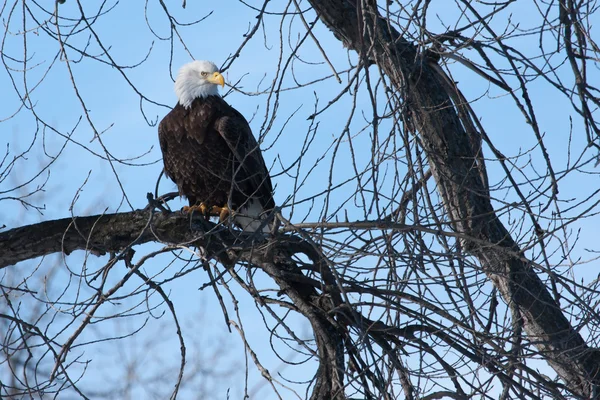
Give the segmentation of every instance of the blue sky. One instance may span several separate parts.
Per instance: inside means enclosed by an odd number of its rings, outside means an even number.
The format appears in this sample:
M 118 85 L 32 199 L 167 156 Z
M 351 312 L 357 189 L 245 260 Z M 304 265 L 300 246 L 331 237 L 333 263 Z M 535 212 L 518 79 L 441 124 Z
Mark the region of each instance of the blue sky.
M 95 129 L 100 132 L 103 144 L 117 159 L 140 157 L 126 163 L 108 162 L 90 153 L 105 154 L 84 114 L 82 106 L 76 97 L 65 62 L 58 58 L 59 46 L 27 17 L 28 66 L 38 65 L 27 72 L 30 87 L 49 69 L 48 74 L 31 95 L 38 116 L 63 134 L 72 131 L 73 139 L 82 145 L 69 142 L 51 168 L 45 191 L 32 196 L 33 203 L 46 205 L 43 214 L 25 209 L 16 201 L 3 200 L 3 223 L 10 227 L 73 215 L 90 215 L 131 209 L 123 200 L 120 184 L 134 209 L 146 206 L 146 192 L 152 192 L 162 167 L 155 123 L 161 119 L 176 102 L 172 79 L 180 65 L 192 59 L 179 43 L 174 46 L 173 63 L 169 65 L 170 42 L 156 39 L 147 27 L 143 2 L 120 2 L 94 26 L 114 61 L 123 65 L 133 65 L 148 57 L 139 67 L 124 70 L 128 78 L 152 103 L 141 100 L 118 71 L 100 62 L 86 58 L 71 65 L 75 82 Z M 276 203 L 287 206 L 294 179 L 278 173 L 297 157 L 312 122 L 306 119 L 314 110 L 316 97 L 319 110 L 342 90 L 349 76 L 342 73 L 343 85 L 330 77 L 316 84 L 281 93 L 273 124 L 264 137 L 264 155 L 274 177 Z M 226 99 L 250 120 L 256 136 L 263 135 L 272 115 L 273 100 L 266 92 L 274 78 L 280 50 L 280 15 L 266 15 L 265 22 L 225 74 L 228 82 L 240 82 L 237 88 L 246 93 L 230 92 Z M 472 105 L 497 148 L 510 158 L 535 147 L 536 139 L 508 95 L 457 63 L 449 67 L 466 99 L 475 100 Z M 36 131 L 37 126 L 31 112 L 23 110 L 10 120 L 3 120 L 18 109 L 20 102 L 13 89 L 7 70 L 0 70 L 0 87 L 8 88 L 0 100 L 0 149 L 9 144 L 12 155 L 24 149 L 35 139 L 32 151 L 16 165 L 13 181 L 0 183 L 0 191 L 28 180 L 44 165 L 63 147 L 65 139 L 48 129 Z M 236 50 L 255 21 L 256 12 L 237 2 L 227 1 L 221 3 L 203 22 L 180 31 L 193 58 L 212 60 L 220 65 Z M 583 127 L 574 120 L 572 140 L 569 136 L 571 110 L 567 99 L 539 79 L 530 85 L 532 99 L 536 106 L 542 132 L 556 171 L 562 171 L 566 162 L 566 147 L 570 142 L 576 155 L 585 147 Z M 192 318 L 201 310 L 202 324 L 230 337 L 231 358 L 243 364 L 241 342 L 236 334 L 228 335 L 212 289 L 196 290 L 206 279 L 201 270 L 164 286 L 183 318 Z M 315 168 L 298 194 L 298 200 L 320 193 L 326 186 L 330 169 L 331 151 L 318 163 L 326 148 L 332 145 L 349 117 L 351 98 L 347 96 L 325 112 L 320 119 L 314 145 L 308 150 L 300 173 L 305 174 Z M 230 287 L 240 301 L 239 305 L 248 337 L 271 372 L 277 371 L 281 362 L 271 353 L 261 317 L 252 299 L 232 283 Z M 327 77 L 332 73 L 312 40 L 308 39 L 298 53 L 307 63 L 296 62 L 283 80 L 282 88 L 294 87 L 294 75 L 300 83 Z M 561 198 L 582 198 L 592 193 L 598 185 L 597 176 L 575 173 L 560 183 Z M 324 26 L 318 24 L 314 32 L 333 65 L 340 70 L 347 68 L 349 58 L 354 61 Z M 215 3 L 188 1 L 184 11 L 175 2 L 169 6 L 179 22 L 191 21 L 208 15 Z M 22 20 L 12 18 L 2 52 L 11 57 L 23 58 Z M 429 29 L 441 31 L 441 21 L 455 20 L 458 12 L 451 2 L 436 2 L 428 20 Z M 159 36 L 169 36 L 169 24 L 158 3 L 149 2 L 146 20 Z M 578 255 L 589 257 L 582 249 L 594 247 L 599 232 L 595 221 L 581 221 L 571 227 L 584 229 Z M 347 164 L 352 155 L 344 144 L 332 168 L 334 182 L 341 182 L 354 174 Z M 284 60 L 290 52 L 287 42 L 296 42 L 306 30 L 297 18 L 282 25 Z M 528 15 L 537 15 L 531 4 L 519 4 L 510 17 L 521 30 L 529 29 Z M 320 207 L 312 210 L 310 201 L 294 209 L 293 222 L 321 220 Z M 371 139 L 368 132 L 354 137 L 360 165 L 367 165 Z M 68 42 L 75 46 L 85 47 L 90 54 L 102 53 L 93 38 L 83 31 Z M 537 148 L 530 156 L 516 161 L 524 174 L 531 174 L 531 167 L 544 168 Z M 537 37 L 523 37 L 513 43 L 523 52 L 536 53 Z M 343 203 L 354 187 L 347 184 L 332 197 L 332 210 Z M 164 255 L 145 267 L 150 276 L 165 267 L 172 257 Z M 78 8 L 76 1 L 68 0 L 60 9 L 61 16 L 77 18 Z M 491 182 L 499 182 L 503 179 L 499 165 L 491 159 L 487 165 Z M 290 378 L 297 381 L 310 378 L 310 368 L 296 369 Z M 361 217 L 350 201 L 338 214 Z M 259 373 L 250 365 L 250 388 L 260 382 Z M 71 268 L 81 267 L 82 254 L 68 257 Z M 19 91 L 23 91 L 23 73 L 12 71 Z M 369 111 L 367 96 L 359 96 L 358 109 Z M 163 179 L 160 192 L 175 191 L 175 185 Z M 362 117 L 355 117 L 350 128 L 359 129 L 366 125 Z M 167 347 L 177 358 L 178 344 L 171 336 Z M 100 1 L 85 2 L 88 14 L 101 5 Z M 90 268 L 103 266 L 103 261 L 90 257 Z M 31 190 L 47 178 L 43 175 L 26 187 Z M 576 277 L 594 278 L 581 269 L 575 268 Z M 258 273 L 256 279 L 267 288 L 273 285 Z M 161 321 L 149 321 L 151 331 L 170 317 L 165 316 Z M 156 245 L 141 246 L 137 254 L 143 254 Z M 44 18 L 44 12 L 30 4 L 35 15 Z M 297 317 L 291 323 L 308 332 Z M 165 270 L 157 278 L 173 275 L 173 270 Z M 568 79 L 566 64 L 558 71 Z M 271 4 L 268 9 L 275 13 L 281 5 Z M 9 67 L 18 68 L 18 64 L 4 58 Z M 464 56 L 476 57 L 473 51 L 464 50 Z M 97 344 L 87 351 L 92 354 L 100 348 Z M 516 200 L 510 191 L 504 201 Z M 104 354 L 109 366 L 113 354 Z M 59 273 L 60 279 L 67 280 L 67 273 Z M 77 60 L 75 52 L 67 51 L 71 58 Z M 291 208 L 284 208 L 284 215 L 290 215 Z M 213 398 L 226 398 L 224 391 Z M 177 209 L 182 203 L 173 202 L 172 207 Z M 501 27 L 506 21 L 494 21 Z

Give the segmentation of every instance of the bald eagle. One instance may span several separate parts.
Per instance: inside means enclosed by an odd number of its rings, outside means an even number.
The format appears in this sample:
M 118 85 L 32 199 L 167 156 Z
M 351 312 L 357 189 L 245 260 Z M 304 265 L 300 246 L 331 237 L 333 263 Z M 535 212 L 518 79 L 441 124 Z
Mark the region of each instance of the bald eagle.
M 269 226 L 262 221 L 275 206 L 272 194 L 272 183 L 260 150 L 247 121 L 240 113 L 221 98 L 218 92 L 218 86 L 224 86 L 224 79 L 214 63 L 207 61 L 194 61 L 181 67 L 175 82 L 175 91 L 179 101 L 159 124 L 158 131 L 166 175 L 177 184 L 180 195 L 187 197 L 190 205 L 186 210 L 198 210 L 206 215 L 219 215 L 222 221 L 231 213 L 234 223 L 246 231 L 255 232 L 263 224 L 262 232 L 269 232 Z

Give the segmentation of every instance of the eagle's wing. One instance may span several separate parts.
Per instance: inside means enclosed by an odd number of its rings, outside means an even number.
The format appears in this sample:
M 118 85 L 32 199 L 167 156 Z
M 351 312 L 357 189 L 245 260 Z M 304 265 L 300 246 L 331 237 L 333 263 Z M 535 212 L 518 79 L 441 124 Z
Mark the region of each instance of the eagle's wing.
M 183 123 L 180 117 L 180 110 L 177 108 L 173 108 L 158 125 L 158 132 L 159 142 L 163 157 L 164 169 L 166 176 L 170 178 L 177 183 L 180 179 L 180 171 L 182 171 L 183 161 L 180 157 L 177 157 L 177 146 L 181 141 L 181 135 Z M 181 194 L 181 187 L 179 187 L 180 192 Z
M 253 135 L 249 125 L 241 113 L 231 107 L 232 113 L 217 119 L 214 124 L 214 128 L 223 138 L 229 147 L 235 159 L 234 166 L 234 181 L 237 186 L 237 189 L 250 199 L 254 199 L 258 200 L 263 211 L 272 210 L 275 206 L 272 194 L 273 192 L 272 185 L 269 174 L 256 139 Z
M 168 113 L 160 123 L 158 127 L 159 142 L 163 156 L 164 170 L 167 176 L 177 184 L 180 194 L 187 197 L 191 206 L 200 201 L 206 201 L 203 197 L 198 197 L 197 181 L 202 177 L 201 173 L 206 170 L 200 155 L 203 151 L 201 145 L 205 140 L 207 129 L 207 119 L 202 112 L 193 113 L 178 104 Z

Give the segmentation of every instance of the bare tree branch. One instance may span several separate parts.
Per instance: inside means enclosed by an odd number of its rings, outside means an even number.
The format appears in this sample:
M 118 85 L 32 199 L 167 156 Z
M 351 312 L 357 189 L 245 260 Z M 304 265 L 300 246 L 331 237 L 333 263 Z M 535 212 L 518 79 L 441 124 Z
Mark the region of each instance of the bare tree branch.
M 530 264 L 516 257 L 506 257 L 502 248 L 517 253 L 521 250 L 496 215 L 490 201 L 490 195 L 477 170 L 473 165 L 478 155 L 452 101 L 452 95 L 442 90 L 444 77 L 439 75 L 441 70 L 429 68 L 426 58 L 379 14 L 376 1 L 360 0 L 354 4 L 341 0 L 309 0 L 321 19 L 345 46 L 358 52 L 362 60 L 374 61 L 405 100 L 422 142 L 446 210 L 455 230 L 477 240 L 485 240 L 490 246 L 484 247 L 468 239 L 462 241 L 464 250 L 476 256 L 487 274 L 501 293 L 506 303 L 516 307 L 526 332 L 549 363 L 573 392 L 587 398 L 597 391 L 596 387 L 600 386 L 600 352 L 588 347 L 579 333 L 575 331 Z

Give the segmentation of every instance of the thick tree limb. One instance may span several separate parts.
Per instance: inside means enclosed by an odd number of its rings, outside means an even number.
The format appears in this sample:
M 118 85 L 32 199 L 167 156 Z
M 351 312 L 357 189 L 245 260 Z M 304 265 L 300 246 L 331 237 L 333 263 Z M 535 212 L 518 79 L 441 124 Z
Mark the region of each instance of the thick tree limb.
M 379 13 L 375 1 L 309 0 L 321 19 L 345 46 L 358 52 L 365 60 L 374 61 L 389 78 L 404 100 L 422 142 L 447 213 L 456 231 L 474 239 L 462 241 L 464 248 L 478 259 L 488 276 L 500 292 L 507 303 L 516 306 L 525 330 L 540 352 L 573 392 L 588 399 L 600 384 L 600 354 L 588 347 L 579 333 L 575 331 L 530 265 L 517 257 L 506 255 L 506 248 L 517 254 L 521 250 L 496 216 L 490 201 L 490 194 L 476 165 L 479 161 L 477 152 L 464 127 L 443 81 L 440 70 L 430 68 L 427 61 L 417 53 L 415 46 L 404 39 Z M 485 248 L 478 244 L 482 240 L 491 244 Z
M 119 251 L 133 244 L 141 244 L 153 241 L 174 244 L 194 243 L 198 245 L 206 245 L 203 235 L 202 224 L 211 224 L 199 217 L 190 218 L 189 216 L 178 212 L 170 213 L 158 213 L 147 210 L 138 210 L 131 212 L 59 219 L 21 227 L 0 233 L 0 269 L 22 261 L 59 252 L 69 254 L 76 250 L 85 250 L 100 254 Z

